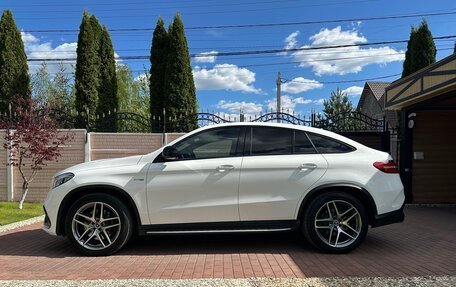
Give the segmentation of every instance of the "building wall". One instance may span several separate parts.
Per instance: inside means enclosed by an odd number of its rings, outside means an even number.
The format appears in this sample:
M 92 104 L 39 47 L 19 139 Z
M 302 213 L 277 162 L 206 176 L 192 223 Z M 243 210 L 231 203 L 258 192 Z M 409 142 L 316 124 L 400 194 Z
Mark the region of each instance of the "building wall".
M 370 117 L 378 119 L 382 119 L 383 117 L 383 111 L 380 105 L 375 97 L 371 91 L 369 91 L 366 95 L 366 96 L 363 103 L 359 108 L 360 112 Z

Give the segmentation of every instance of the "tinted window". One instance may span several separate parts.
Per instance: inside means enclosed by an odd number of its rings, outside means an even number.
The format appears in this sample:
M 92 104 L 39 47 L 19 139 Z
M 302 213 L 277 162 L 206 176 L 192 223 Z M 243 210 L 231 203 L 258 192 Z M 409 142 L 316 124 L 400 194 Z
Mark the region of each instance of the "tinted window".
M 294 153 L 301 154 L 305 154 L 314 153 L 316 152 L 312 144 L 307 137 L 305 132 L 297 131 L 295 131 L 295 132 Z
M 252 155 L 283 155 L 292 153 L 292 146 L 293 130 L 289 129 L 278 128 L 272 127 L 252 127 Z
M 177 143 L 175 146 L 179 154 L 179 158 L 184 159 L 203 159 L 223 157 L 237 156 L 237 148 L 238 140 L 241 129 L 240 127 L 230 127 L 228 128 L 218 128 L 203 132 Z
M 351 146 L 347 145 L 335 140 L 325 137 L 310 133 L 308 133 L 308 135 L 318 152 L 323 153 L 344 153 L 349 152 L 354 150 Z

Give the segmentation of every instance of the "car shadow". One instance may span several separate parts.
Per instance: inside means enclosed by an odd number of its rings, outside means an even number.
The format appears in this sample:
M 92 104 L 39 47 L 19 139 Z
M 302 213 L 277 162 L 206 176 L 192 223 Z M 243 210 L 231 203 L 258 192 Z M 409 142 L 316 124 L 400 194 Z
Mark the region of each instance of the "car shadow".
M 251 233 L 247 234 L 243 233 L 225 234 L 179 234 L 165 235 L 133 236 L 128 244 L 119 252 L 113 256 L 131 255 L 138 256 L 189 254 L 257 253 L 275 253 L 298 248 L 303 251 L 314 252 L 316 251 L 309 245 L 295 232 L 281 232 L 279 233 Z M 11 256 L 27 256 L 52 258 L 79 257 L 81 256 L 65 237 L 57 236 L 59 237 L 51 236 L 41 229 L 34 229 L 30 230 L 18 231 L 0 236 L 0 256 L 6 255 Z

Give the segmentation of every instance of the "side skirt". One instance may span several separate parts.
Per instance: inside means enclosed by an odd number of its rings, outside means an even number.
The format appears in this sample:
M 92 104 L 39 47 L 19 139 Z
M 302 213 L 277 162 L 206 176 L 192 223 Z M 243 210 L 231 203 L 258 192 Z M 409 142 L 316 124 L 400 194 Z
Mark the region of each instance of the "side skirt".
M 214 222 L 175 224 L 167 224 L 145 225 L 140 226 L 138 230 L 139 235 L 164 234 L 173 234 L 196 233 L 226 233 L 249 232 L 271 232 L 286 231 L 294 229 L 298 226 L 298 222 L 295 220 L 273 220 L 271 221 L 245 221 L 223 222 Z

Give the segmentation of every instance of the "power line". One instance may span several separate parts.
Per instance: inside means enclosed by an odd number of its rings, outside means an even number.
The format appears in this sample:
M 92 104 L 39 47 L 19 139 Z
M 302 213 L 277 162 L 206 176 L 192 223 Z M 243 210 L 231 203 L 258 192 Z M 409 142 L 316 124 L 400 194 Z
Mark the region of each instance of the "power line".
M 323 46 L 310 46 L 298 48 L 284 49 L 260 50 L 239 51 L 231 52 L 226 52 L 208 53 L 201 55 L 200 53 L 196 54 L 189 55 L 194 58 L 203 58 L 212 56 L 216 56 L 218 57 L 223 56 L 246 55 L 268 54 L 281 53 L 296 52 L 312 50 L 337 49 L 341 48 L 358 47 L 371 46 L 391 44 L 406 43 L 409 41 L 407 40 L 395 40 L 391 41 L 385 41 L 364 43 L 348 44 L 339 45 Z M 38 61 L 75 61 L 77 58 L 32 58 L 27 60 L 31 62 Z M 139 55 L 135 56 L 129 56 L 117 57 L 116 59 L 120 60 L 139 59 L 149 59 L 150 55 Z M 449 35 L 445 36 L 433 37 L 434 40 L 449 39 L 456 38 L 456 35 Z
M 241 13 L 250 12 L 271 11 L 291 9 L 308 7 L 308 5 L 284 6 L 277 6 L 273 7 L 265 8 L 250 9 L 232 10 L 212 11 L 190 12 L 186 12 L 185 15 L 201 15 L 220 14 Z M 138 15 L 120 15 L 100 16 L 100 18 L 105 19 L 131 18 L 148 17 L 168 16 L 173 16 L 176 14 L 161 14 L 151 15 L 149 12 L 148 14 Z M 30 17 L 24 18 L 18 17 L 17 20 L 50 20 L 67 19 L 70 17 L 65 17 Z
M 270 27 L 276 27 L 291 26 L 304 25 L 321 24 L 350 22 L 367 21 L 389 20 L 394 19 L 400 19 L 424 17 L 431 17 L 440 16 L 455 15 L 456 11 L 451 12 L 427 13 L 410 14 L 394 15 L 388 16 L 366 17 L 352 18 L 344 19 L 322 20 L 310 21 L 294 22 L 272 23 L 247 24 L 237 25 L 226 25 L 202 26 L 186 27 L 186 30 L 196 30 L 219 29 L 249 28 Z M 26 30 L 23 32 L 34 33 L 55 33 L 74 32 L 78 32 L 78 29 L 42 29 L 38 30 Z M 109 29 L 110 32 L 124 32 L 147 31 L 152 31 L 156 28 L 115 28 L 113 29 Z M 451 8 L 446 10 L 455 10 L 456 8 Z
M 278 3 L 282 4 L 288 2 L 303 2 L 298 0 L 274 0 L 272 1 L 249 2 L 235 3 L 218 3 L 214 4 L 213 2 L 209 4 L 208 3 L 197 5 L 175 6 L 171 6 L 157 7 L 155 2 L 153 6 L 149 6 L 135 7 L 133 9 L 131 3 L 128 3 L 128 6 L 119 8 L 99 9 L 94 9 L 95 13 L 102 12 L 125 11 L 141 11 L 143 12 L 148 9 L 152 8 L 156 10 L 158 9 L 163 10 L 189 8 L 198 8 L 217 7 L 238 6 L 246 6 L 260 4 L 262 5 Z M 357 0 L 359 1 L 354 1 L 336 2 L 328 3 L 312 4 L 300 5 L 300 7 L 317 7 L 337 5 L 345 4 L 349 4 L 369 2 L 374 2 L 369 0 Z M 46 12 L 53 13 L 80 13 L 82 10 L 46 10 Z M 14 14 L 29 13 L 31 11 L 19 11 Z M 59 8 L 63 6 L 59 4 Z
M 399 73 L 390 75 L 383 76 L 370 78 L 358 79 L 349 80 L 335 81 L 318 81 L 318 83 L 323 84 L 335 84 L 346 83 L 359 82 L 363 82 L 375 80 L 384 79 L 388 78 L 395 77 L 402 75 L 402 73 Z M 306 84 L 315 84 L 315 82 L 310 81 L 306 81 L 292 80 L 281 78 L 287 82 L 301 83 Z

